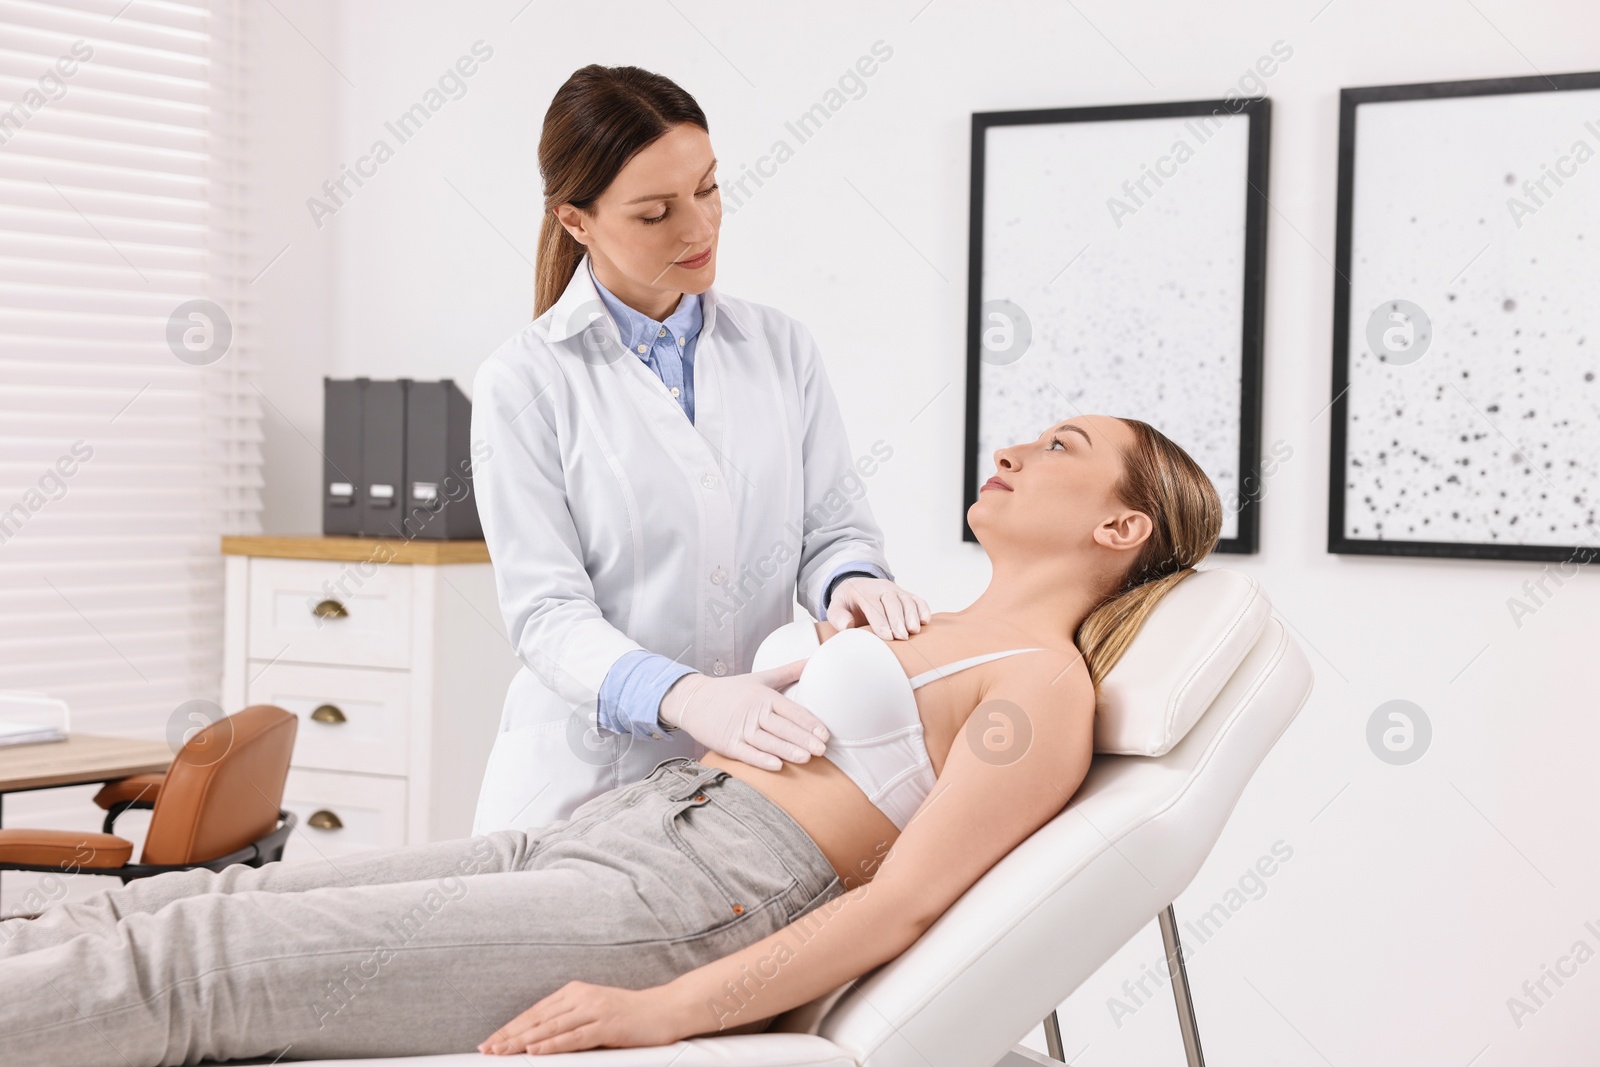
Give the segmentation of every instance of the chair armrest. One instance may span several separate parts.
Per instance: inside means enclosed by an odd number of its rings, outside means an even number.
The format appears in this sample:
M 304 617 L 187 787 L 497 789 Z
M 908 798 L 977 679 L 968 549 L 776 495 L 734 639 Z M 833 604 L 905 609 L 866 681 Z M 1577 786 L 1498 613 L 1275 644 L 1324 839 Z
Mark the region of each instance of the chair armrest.
M 0 865 L 7 865 L 112 871 L 125 865 L 132 856 L 133 842 L 111 834 L 61 830 L 11 828 L 0 830 Z
M 116 804 L 123 804 L 129 807 L 144 808 L 153 807 L 165 778 L 165 773 L 148 773 L 135 775 L 105 784 L 94 796 L 94 804 L 108 811 Z

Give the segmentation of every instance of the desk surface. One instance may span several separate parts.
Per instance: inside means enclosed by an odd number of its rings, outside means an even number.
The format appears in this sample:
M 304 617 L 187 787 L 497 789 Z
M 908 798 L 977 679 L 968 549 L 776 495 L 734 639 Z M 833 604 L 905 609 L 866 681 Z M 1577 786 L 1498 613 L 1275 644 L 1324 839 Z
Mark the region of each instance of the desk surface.
M 136 774 L 164 772 L 174 755 L 166 742 L 121 738 L 70 732 L 65 741 L 0 747 L 0 793 L 108 781 Z
M 486 542 L 479 540 L 443 541 L 408 540 L 350 536 L 310 536 L 230 535 L 222 537 L 221 552 L 226 555 L 360 562 L 419 564 L 490 563 Z

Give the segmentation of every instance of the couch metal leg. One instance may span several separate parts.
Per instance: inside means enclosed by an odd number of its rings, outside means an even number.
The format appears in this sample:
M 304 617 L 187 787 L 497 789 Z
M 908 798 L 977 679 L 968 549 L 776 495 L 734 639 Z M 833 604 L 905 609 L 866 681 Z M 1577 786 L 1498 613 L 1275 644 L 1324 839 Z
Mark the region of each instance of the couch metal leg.
M 1174 908 L 1170 904 L 1158 917 L 1167 959 L 1167 966 L 1173 990 L 1178 1020 L 1183 1041 L 1188 1067 L 1205 1067 L 1197 1027 L 1177 926 Z
M 1043 1024 L 1049 1058 L 1065 1064 L 1064 1048 L 1062 1043 L 1058 1019 L 1056 1010 L 1052 1010 L 1045 1019 Z
M 1174 907 L 1169 904 L 1158 916 L 1185 1054 L 1187 1067 L 1204 1067 L 1204 1063 L 1179 935 Z M 1047 1047 L 1051 1060 L 1066 1063 L 1056 1010 L 1042 1020 Z

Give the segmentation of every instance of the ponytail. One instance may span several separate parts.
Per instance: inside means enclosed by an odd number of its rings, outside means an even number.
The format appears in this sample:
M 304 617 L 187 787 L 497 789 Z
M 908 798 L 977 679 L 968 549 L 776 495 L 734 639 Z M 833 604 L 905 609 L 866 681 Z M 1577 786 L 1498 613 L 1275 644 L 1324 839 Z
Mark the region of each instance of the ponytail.
M 1078 628 L 1075 639 L 1096 690 L 1123 655 L 1156 605 L 1173 587 L 1195 572 L 1195 565 L 1212 551 L 1221 532 L 1222 506 L 1214 485 L 1188 453 L 1154 428 L 1139 420 L 1122 419 L 1134 432 L 1135 446 L 1123 456 L 1123 473 L 1115 493 L 1124 504 L 1151 517 L 1152 532 L 1129 569 L 1123 584 L 1092 609 Z
M 538 317 L 556 303 L 573 277 L 585 253 L 584 247 L 566 229 L 551 210 L 546 210 L 542 220 L 536 256 L 535 307 L 534 318 Z
M 1104 601 L 1086 617 L 1078 629 L 1076 640 L 1096 690 L 1130 645 L 1148 616 L 1162 597 L 1173 587 L 1196 571 L 1192 566 L 1183 568 L 1135 586 Z

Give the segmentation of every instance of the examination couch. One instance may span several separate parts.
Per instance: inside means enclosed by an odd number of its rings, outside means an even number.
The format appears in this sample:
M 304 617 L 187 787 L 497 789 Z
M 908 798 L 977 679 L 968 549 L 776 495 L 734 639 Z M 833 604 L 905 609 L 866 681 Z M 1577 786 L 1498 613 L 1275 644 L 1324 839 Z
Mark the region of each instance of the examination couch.
M 1160 602 L 1127 652 L 1102 685 L 1096 710 L 1096 756 L 1090 772 L 1066 808 L 989 871 L 903 955 L 807 1005 L 782 1013 L 763 1033 L 696 1037 L 667 1046 L 520 1057 L 515 1062 L 558 1067 L 1019 1067 L 1040 1063 L 1041 1055 L 1016 1044 L 1043 1020 L 1052 1053 L 1060 1059 L 1054 1009 L 1152 919 L 1159 919 L 1167 949 L 1184 1050 L 1191 1066 L 1200 1063 L 1199 1034 L 1184 975 L 1171 903 L 1192 882 L 1253 774 L 1310 695 L 1312 668 L 1252 577 L 1212 567 L 1181 582 Z M 354 1067 L 455 1067 L 501 1061 L 474 1054 L 332 1061 Z

